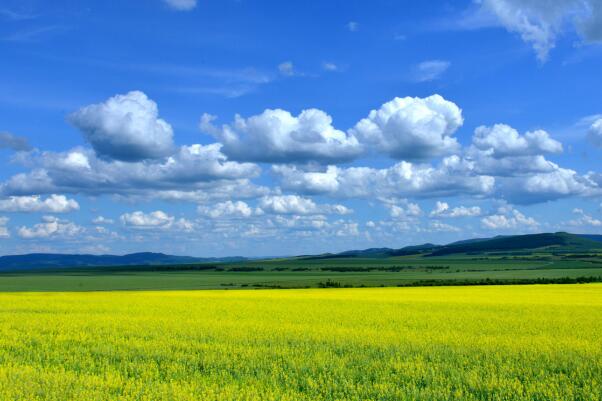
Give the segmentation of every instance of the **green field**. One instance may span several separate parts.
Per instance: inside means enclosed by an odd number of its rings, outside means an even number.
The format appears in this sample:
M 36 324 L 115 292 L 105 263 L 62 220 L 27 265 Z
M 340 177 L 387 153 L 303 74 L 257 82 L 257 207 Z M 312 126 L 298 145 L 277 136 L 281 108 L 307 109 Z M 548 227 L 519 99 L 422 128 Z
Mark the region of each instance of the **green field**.
M 343 286 L 391 286 L 458 283 L 478 284 L 487 279 L 502 283 L 510 283 L 540 279 L 553 281 L 564 278 L 586 278 L 590 281 L 602 280 L 602 258 L 557 257 L 546 255 L 533 254 L 528 256 L 505 257 L 501 256 L 473 257 L 465 255 L 432 258 L 418 257 L 312 259 L 296 258 L 251 261 L 225 264 L 207 264 L 176 266 L 149 266 L 97 267 L 30 272 L 0 273 L 0 291 L 78 291 L 101 290 L 172 289 L 265 288 L 293 288 L 316 287 L 328 285 Z
M 560 232 L 476 239 L 444 245 L 425 244 L 397 249 L 376 248 L 339 253 L 231 262 L 182 262 L 192 259 L 160 254 L 144 253 L 123 256 L 124 265 L 117 264 L 102 266 L 92 263 L 91 255 L 69 255 L 61 262 L 61 255 L 25 255 L 7 258 L 5 267 L 0 268 L 0 291 L 78 291 L 207 289 L 351 287 L 502 284 L 528 284 L 602 282 L 602 240 L 592 240 L 598 236 L 584 236 Z M 70 268 L 67 260 L 81 264 Z
M 100 400 L 237 400 L 581 400 L 602 400 L 602 284 L 574 285 L 475 286 L 463 287 L 269 290 L 257 291 L 179 291 L 0 293 L 0 400 Z

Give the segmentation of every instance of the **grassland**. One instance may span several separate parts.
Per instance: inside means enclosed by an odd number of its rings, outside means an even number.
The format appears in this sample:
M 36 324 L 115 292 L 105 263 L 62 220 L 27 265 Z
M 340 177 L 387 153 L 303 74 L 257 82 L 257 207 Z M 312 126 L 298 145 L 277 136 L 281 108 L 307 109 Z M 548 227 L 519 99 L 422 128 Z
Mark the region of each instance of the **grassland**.
M 213 291 L 0 293 L 0 400 L 240 400 L 602 400 L 602 284 L 572 285 L 335 289 L 236 291 Z
M 380 258 L 330 258 L 326 259 L 294 258 L 250 261 L 231 263 L 163 266 L 121 266 L 66 269 L 55 271 L 0 273 L 0 291 L 69 291 L 154 289 L 159 290 L 241 288 L 294 288 L 319 287 L 329 282 L 341 286 L 390 286 L 419 285 L 436 282 L 443 284 L 462 283 L 480 283 L 484 280 L 507 283 L 535 280 L 553 281 L 565 278 L 573 279 L 586 277 L 590 280 L 602 281 L 602 256 L 589 257 L 576 255 L 555 256 L 550 254 L 531 253 L 527 255 L 463 255 L 440 257 L 428 257 L 411 256 Z

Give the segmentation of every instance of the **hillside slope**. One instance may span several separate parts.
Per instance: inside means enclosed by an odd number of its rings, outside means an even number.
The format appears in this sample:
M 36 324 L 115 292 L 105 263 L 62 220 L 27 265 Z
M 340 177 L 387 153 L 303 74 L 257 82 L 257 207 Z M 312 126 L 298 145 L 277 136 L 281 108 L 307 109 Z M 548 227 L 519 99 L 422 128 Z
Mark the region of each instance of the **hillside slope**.
M 45 254 L 41 253 L 35 254 L 18 255 L 4 256 L 0 257 L 0 271 L 9 271 L 74 267 L 109 266 L 155 265 L 165 265 L 172 264 L 176 265 L 209 262 L 232 262 L 244 260 L 246 259 L 241 257 L 221 258 L 199 258 L 193 257 L 168 255 L 161 253 L 142 252 L 120 256 L 114 255 L 92 255 L 84 254 L 80 255 L 60 254 Z

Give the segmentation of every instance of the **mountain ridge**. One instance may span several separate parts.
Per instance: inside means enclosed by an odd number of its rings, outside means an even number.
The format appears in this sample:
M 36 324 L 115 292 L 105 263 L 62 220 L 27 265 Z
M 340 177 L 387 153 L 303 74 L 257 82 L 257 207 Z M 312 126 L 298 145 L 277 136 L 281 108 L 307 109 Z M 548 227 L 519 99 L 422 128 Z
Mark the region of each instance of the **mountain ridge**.
M 572 234 L 563 232 L 519 235 L 499 236 L 488 238 L 476 238 L 457 241 L 444 245 L 438 245 L 430 243 L 406 246 L 401 248 L 370 248 L 325 254 L 296 256 L 297 259 L 312 260 L 354 258 L 385 258 L 414 255 L 432 257 L 460 254 L 475 254 L 487 252 L 498 252 L 528 250 L 539 250 L 567 252 L 586 252 L 590 250 L 602 251 L 602 235 L 592 234 Z M 124 255 L 61 254 L 39 253 L 0 256 L 0 272 L 36 270 L 47 270 L 55 268 L 109 267 L 116 266 L 153 266 L 243 262 L 251 259 L 239 256 L 213 258 L 169 255 L 163 253 L 139 252 Z
M 45 253 L 33 253 L 29 254 L 0 256 L 0 271 L 14 271 L 38 269 L 45 269 L 75 267 L 74 268 L 82 267 L 147 265 L 151 266 L 192 264 L 197 263 L 210 263 L 233 262 L 247 260 L 247 258 L 238 256 L 219 258 L 208 258 L 170 255 L 162 253 L 148 252 L 139 252 L 130 254 L 120 255 L 65 254 Z

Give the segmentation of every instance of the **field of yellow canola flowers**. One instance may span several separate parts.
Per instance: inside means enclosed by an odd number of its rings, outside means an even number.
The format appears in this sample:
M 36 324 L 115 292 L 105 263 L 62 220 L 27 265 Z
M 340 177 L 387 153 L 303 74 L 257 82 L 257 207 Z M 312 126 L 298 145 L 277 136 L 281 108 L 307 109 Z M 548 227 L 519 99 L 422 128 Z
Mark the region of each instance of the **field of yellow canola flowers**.
M 568 285 L 350 289 L 62 293 L 0 293 L 0 400 L 154 400 L 602 400 L 602 284 Z

